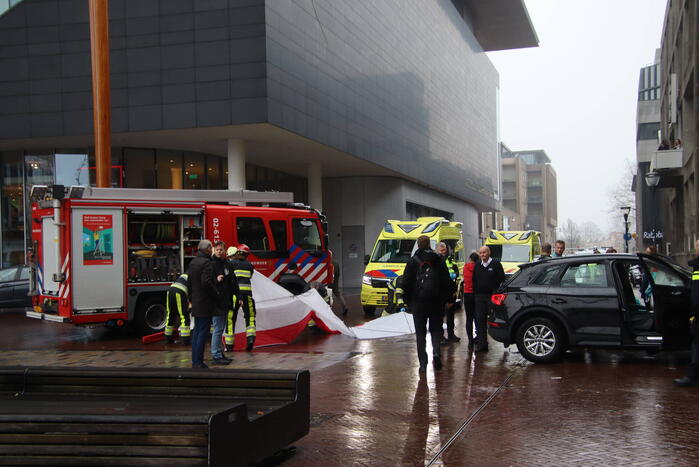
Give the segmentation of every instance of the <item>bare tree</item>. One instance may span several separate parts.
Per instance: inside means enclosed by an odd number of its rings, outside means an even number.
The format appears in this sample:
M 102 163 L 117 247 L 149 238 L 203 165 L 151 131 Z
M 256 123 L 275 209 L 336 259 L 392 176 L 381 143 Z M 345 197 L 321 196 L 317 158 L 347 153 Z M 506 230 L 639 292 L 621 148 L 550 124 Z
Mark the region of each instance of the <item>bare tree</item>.
M 634 177 L 636 170 L 634 163 L 630 160 L 626 158 L 623 172 L 616 184 L 609 189 L 607 195 L 609 203 L 609 221 L 613 231 L 623 231 L 623 215 L 621 209 L 623 207 L 631 207 L 631 212 L 629 216 L 629 222 L 631 226 L 635 225 L 635 213 L 636 209 L 635 202 L 635 196 L 632 190 L 633 177 Z
M 597 224 L 593 222 L 585 222 L 579 226 L 580 238 L 582 244 L 587 247 L 594 246 L 600 246 L 600 244 L 604 239 L 605 236 L 603 232 Z
M 559 238 L 566 242 L 566 248 L 581 248 L 581 235 L 580 230 L 578 226 L 575 222 L 568 218 L 559 229 Z

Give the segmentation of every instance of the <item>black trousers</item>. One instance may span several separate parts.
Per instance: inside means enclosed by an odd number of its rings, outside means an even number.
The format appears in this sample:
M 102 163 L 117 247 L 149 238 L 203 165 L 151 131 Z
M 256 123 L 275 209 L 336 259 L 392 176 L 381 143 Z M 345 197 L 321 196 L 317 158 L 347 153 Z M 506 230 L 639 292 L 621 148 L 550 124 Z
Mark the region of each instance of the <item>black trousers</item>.
M 428 322 L 433 352 L 433 357 L 441 357 L 440 341 L 442 336 L 443 310 L 445 305 L 441 302 L 414 302 L 410 304 L 409 308 L 413 315 L 414 324 L 415 328 L 418 359 L 421 366 L 427 365 L 428 361 L 426 350 L 426 342 L 427 328 Z
M 692 342 L 691 349 L 691 360 L 690 364 L 687 369 L 687 376 L 691 379 L 695 381 L 699 381 L 699 332 L 695 331 Z
M 465 315 L 465 322 L 466 332 L 469 342 L 470 343 L 474 343 L 474 332 L 475 306 L 475 299 L 473 293 L 464 293 L 462 302 L 464 307 Z
M 455 313 L 458 308 L 458 304 L 453 304 L 449 306 L 445 306 L 444 314 L 446 319 L 447 329 L 447 337 L 455 337 L 455 325 L 454 321 L 455 317 Z
M 490 304 L 491 294 L 474 293 L 475 309 L 476 338 L 478 342 L 477 347 L 488 347 L 487 334 L 487 318 L 490 308 Z

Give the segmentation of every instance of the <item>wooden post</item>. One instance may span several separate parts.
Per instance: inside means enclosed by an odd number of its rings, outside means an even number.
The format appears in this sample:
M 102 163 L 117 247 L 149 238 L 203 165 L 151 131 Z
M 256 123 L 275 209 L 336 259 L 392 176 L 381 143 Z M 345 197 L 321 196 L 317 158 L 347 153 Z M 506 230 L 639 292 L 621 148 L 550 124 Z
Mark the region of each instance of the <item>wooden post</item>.
M 94 139 L 96 162 L 96 187 L 105 188 L 111 187 L 111 114 L 110 91 L 109 45 L 108 12 L 108 0 L 89 0 L 92 73 L 93 107 Z

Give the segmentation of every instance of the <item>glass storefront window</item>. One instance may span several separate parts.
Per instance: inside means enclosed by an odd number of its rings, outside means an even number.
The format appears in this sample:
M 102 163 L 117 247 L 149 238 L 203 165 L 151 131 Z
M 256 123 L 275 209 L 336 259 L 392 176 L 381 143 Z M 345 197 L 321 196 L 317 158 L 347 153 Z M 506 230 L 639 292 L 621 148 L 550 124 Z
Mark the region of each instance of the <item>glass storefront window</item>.
M 74 185 L 89 186 L 89 163 L 87 154 L 73 154 L 57 153 L 55 156 L 55 183 L 63 185 L 67 187 Z
M 187 152 L 184 156 L 184 160 L 185 164 L 184 169 L 184 185 L 185 189 L 202 189 L 206 188 L 205 173 L 205 159 L 204 155 L 196 153 L 191 153 Z
M 207 175 L 208 189 L 212 189 L 217 190 L 222 189 L 222 183 L 221 158 L 214 156 L 207 156 Z
M 31 212 L 31 205 L 29 196 L 32 185 L 54 185 L 55 161 L 53 151 L 47 154 L 33 154 L 24 156 L 24 181 L 23 200 L 21 200 L 25 213 Z M 31 216 L 26 216 L 23 220 L 23 228 L 24 238 L 20 246 L 21 252 L 15 253 L 16 257 L 21 257 L 20 263 L 24 262 L 24 253 L 25 245 L 31 244 L 31 229 L 28 227 L 31 220 L 26 218 Z M 10 259 L 12 264 L 18 264 L 14 259 Z M 4 257 L 6 252 L 3 252 Z
M 114 188 L 124 187 L 124 175 L 122 155 L 122 147 L 111 147 L 111 159 L 112 163 L 111 172 L 111 186 Z M 89 150 L 89 178 L 91 186 L 96 186 L 96 162 L 93 146 Z
M 2 268 L 24 263 L 24 223 L 23 186 L 23 156 L 21 151 L 2 153 L 2 198 L 0 202 L 0 217 L 2 229 Z
M 181 151 L 163 150 L 158 149 L 156 158 L 157 180 L 157 187 L 160 189 L 183 189 L 183 157 Z
M 155 150 L 151 149 L 124 148 L 125 184 L 126 188 L 156 188 L 155 171 Z

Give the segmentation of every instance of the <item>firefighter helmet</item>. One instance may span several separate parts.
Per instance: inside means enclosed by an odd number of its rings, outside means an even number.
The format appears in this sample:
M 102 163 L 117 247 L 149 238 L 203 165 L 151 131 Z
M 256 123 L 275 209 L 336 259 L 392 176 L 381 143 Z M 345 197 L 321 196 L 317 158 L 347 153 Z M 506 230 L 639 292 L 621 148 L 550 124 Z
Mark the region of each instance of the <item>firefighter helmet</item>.
M 225 256 L 229 257 L 234 256 L 238 251 L 238 249 L 236 247 L 232 246 L 227 249 L 227 255 Z
M 240 244 L 238 248 L 238 252 L 246 254 L 249 254 L 250 252 L 250 248 L 245 244 Z

